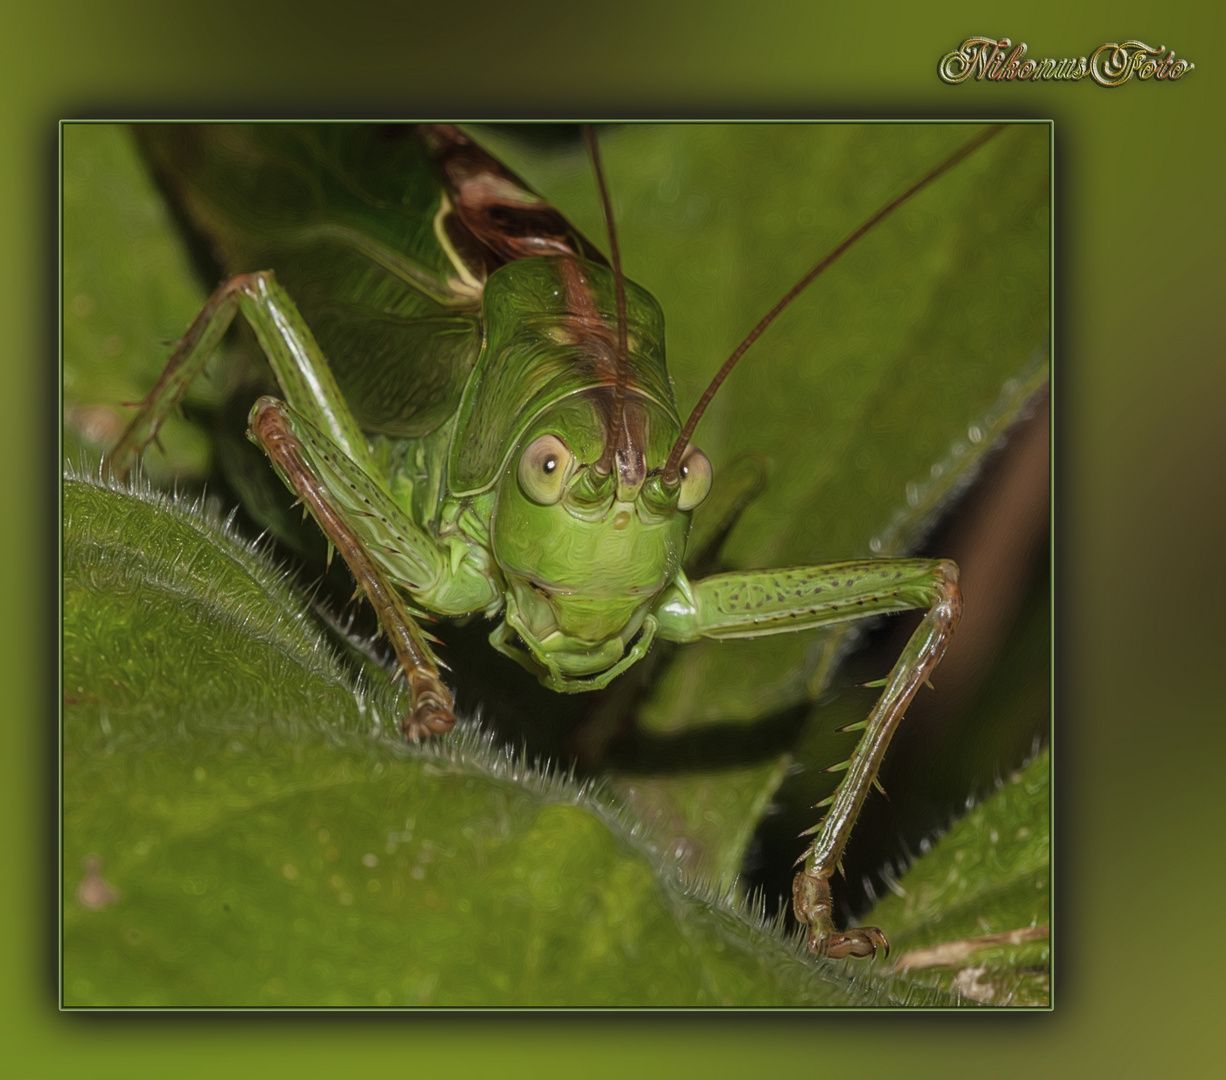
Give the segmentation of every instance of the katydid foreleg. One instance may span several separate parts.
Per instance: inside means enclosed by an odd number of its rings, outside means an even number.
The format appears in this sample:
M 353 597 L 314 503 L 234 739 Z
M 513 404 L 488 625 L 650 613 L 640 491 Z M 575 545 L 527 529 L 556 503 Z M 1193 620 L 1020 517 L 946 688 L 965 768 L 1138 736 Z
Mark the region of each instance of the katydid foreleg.
M 411 711 L 401 724 L 404 735 L 412 740 L 449 731 L 455 722 L 453 697 L 441 680 L 438 666 L 421 627 L 409 613 L 402 598 L 356 532 L 349 525 L 328 488 L 308 466 L 303 445 L 292 429 L 294 419 L 282 401 L 262 396 L 252 410 L 250 424 L 251 436 L 266 452 L 281 478 L 299 497 L 349 567 L 360 589 L 375 610 L 380 625 L 390 640 L 411 694 Z
M 452 697 L 442 682 L 427 636 L 411 615 L 399 589 L 428 597 L 430 609 L 449 614 L 481 610 L 497 600 L 497 594 L 479 550 L 460 535 L 437 537 L 425 531 L 395 502 L 309 328 L 270 271 L 233 277 L 217 289 L 178 346 L 157 385 L 144 402 L 110 458 L 112 471 L 120 475 L 129 470 L 168 412 L 174 408 L 240 310 L 251 325 L 289 404 L 262 397 L 251 411 L 250 436 L 265 450 L 284 483 L 298 496 L 350 568 L 360 592 L 369 599 L 403 669 L 412 700 L 402 728 L 409 739 L 444 732 L 454 724 Z
M 885 751 L 909 703 L 940 660 L 962 612 L 956 565 L 948 560 L 900 560 L 857 561 L 827 566 L 722 574 L 691 583 L 679 578 L 658 608 L 661 639 L 680 641 L 750 637 L 829 625 L 877 614 L 927 608 L 927 612 L 885 682 L 883 692 L 863 726 L 864 733 L 850 759 L 829 770 L 847 772 L 833 795 L 816 808 L 829 808 L 820 824 L 805 835 L 817 835 L 802 857 L 804 866 L 793 882 L 793 905 L 798 920 L 809 927 L 807 944 L 813 952 L 834 957 L 867 956 L 889 945 L 883 933 L 872 926 L 838 931 L 833 922 L 829 879 L 840 866 L 845 845 L 870 788 L 874 785 Z

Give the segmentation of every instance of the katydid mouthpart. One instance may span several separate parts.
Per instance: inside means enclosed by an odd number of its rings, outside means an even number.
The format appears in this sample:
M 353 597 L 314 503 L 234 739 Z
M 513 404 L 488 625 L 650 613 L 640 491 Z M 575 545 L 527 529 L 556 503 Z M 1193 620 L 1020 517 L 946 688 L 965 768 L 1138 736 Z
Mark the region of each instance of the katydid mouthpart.
M 109 459 L 114 474 L 130 471 L 241 311 L 273 369 L 281 397 L 261 396 L 250 412 L 250 435 L 343 557 L 392 645 L 411 697 L 402 728 L 409 740 L 444 733 L 454 724 L 454 702 L 415 610 L 456 618 L 478 614 L 498 620 L 489 642 L 557 692 L 602 689 L 660 642 L 718 641 L 787 633 L 917 608 L 926 614 L 887 679 L 865 730 L 794 877 L 793 904 L 814 953 L 866 957 L 889 945 L 877 928 L 837 929 L 828 885 L 902 713 L 940 660 L 961 612 L 957 568 L 948 560 L 883 558 L 688 578 L 684 565 L 691 516 L 712 487 L 711 462 L 690 440 L 715 392 L 749 345 L 822 271 L 886 216 L 1000 132 L 996 127 L 978 134 L 881 209 L 810 270 L 748 334 L 682 424 L 665 361 L 662 312 L 653 297 L 621 274 L 611 215 L 606 209 L 613 265 L 559 213 L 458 129 L 436 125 L 420 129 L 421 166 L 402 186 L 429 192 L 413 227 L 392 241 L 363 231 L 360 215 L 379 200 L 342 182 L 323 215 L 253 230 L 243 204 L 251 186 L 298 183 L 320 161 L 315 133 L 263 134 L 250 145 L 228 128 L 214 131 L 211 149 L 178 149 L 206 175 L 232 154 L 241 184 L 212 184 L 190 165 L 179 168 L 182 202 L 232 273 L 195 320 Z M 186 129 L 168 132 L 167 143 L 185 140 Z

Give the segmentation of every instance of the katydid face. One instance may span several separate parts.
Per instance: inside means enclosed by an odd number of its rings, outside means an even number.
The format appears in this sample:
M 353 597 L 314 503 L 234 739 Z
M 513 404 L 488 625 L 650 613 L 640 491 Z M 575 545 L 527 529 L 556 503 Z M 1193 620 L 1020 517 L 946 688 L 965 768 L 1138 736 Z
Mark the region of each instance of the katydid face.
M 654 599 L 676 576 L 681 566 L 693 502 L 659 484 L 658 472 L 667 456 L 675 433 L 662 411 L 633 396 L 627 403 L 623 436 L 611 475 L 600 478 L 593 468 L 605 447 L 606 393 L 573 395 L 546 412 L 530 426 L 502 477 L 492 523 L 493 552 L 508 584 L 506 619 L 536 662 L 531 665 L 551 683 L 566 677 L 598 676 L 616 666 L 643 625 Z

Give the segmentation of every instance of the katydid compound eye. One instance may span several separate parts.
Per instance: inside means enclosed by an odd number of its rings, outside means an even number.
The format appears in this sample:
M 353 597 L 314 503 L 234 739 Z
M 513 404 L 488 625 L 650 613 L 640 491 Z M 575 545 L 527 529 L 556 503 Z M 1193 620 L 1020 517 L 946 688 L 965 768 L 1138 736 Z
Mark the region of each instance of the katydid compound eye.
M 573 455 L 558 436 L 547 434 L 534 439 L 524 451 L 519 462 L 518 477 L 521 488 L 530 499 L 539 504 L 548 505 L 556 503 L 562 495 Z
M 678 499 L 678 510 L 685 511 L 693 509 L 705 499 L 710 490 L 712 482 L 712 468 L 706 455 L 693 444 L 689 444 L 681 457 L 680 466 L 680 489 Z

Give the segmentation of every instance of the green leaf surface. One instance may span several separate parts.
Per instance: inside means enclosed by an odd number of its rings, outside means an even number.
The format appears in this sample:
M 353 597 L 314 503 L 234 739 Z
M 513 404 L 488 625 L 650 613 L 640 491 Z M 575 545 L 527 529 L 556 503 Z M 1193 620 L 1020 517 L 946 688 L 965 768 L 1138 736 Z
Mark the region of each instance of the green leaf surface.
M 1006 781 L 992 796 L 969 811 L 909 870 L 867 919 L 890 927 L 899 970 L 936 969 L 942 973 L 942 985 L 990 1004 L 1045 1005 L 1049 1004 L 1050 848 L 1050 761 L 1046 750 Z
M 663 845 L 692 877 L 712 883 L 720 891 L 732 890 L 741 873 L 754 832 L 786 774 L 791 760 L 787 754 L 749 766 L 663 775 L 616 775 L 609 780 L 611 789 L 638 818 L 648 823 Z
M 136 489 L 114 490 L 69 477 L 64 486 L 64 1001 L 67 1006 L 744 1005 L 879 1004 L 951 1000 L 914 981 L 804 958 L 795 945 L 702 888 L 686 887 L 677 868 L 603 799 L 567 780 L 526 767 L 471 729 L 421 749 L 380 734 L 393 704 L 382 691 L 357 692 L 281 576 L 199 509 Z

